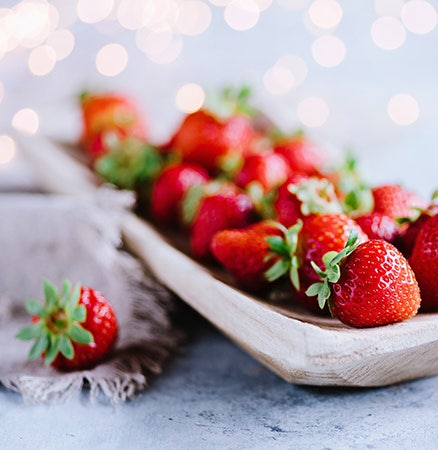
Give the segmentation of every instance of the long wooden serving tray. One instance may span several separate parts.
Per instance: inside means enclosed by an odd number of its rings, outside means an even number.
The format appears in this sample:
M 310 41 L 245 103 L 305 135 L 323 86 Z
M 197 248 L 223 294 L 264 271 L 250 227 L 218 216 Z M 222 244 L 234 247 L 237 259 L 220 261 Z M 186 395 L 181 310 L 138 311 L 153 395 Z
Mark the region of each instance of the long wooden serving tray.
M 217 271 L 199 264 L 178 248 L 171 236 L 160 232 L 146 221 L 129 212 L 123 224 L 123 236 L 127 246 L 155 275 L 163 283 L 251 355 L 288 382 L 313 385 L 357 386 L 382 386 L 412 379 L 438 374 L 438 314 L 421 314 L 403 323 L 368 329 L 354 329 L 345 326 L 335 319 L 317 317 L 293 305 L 275 304 L 249 295 L 235 288 Z M 96 190 L 98 181 L 88 168 L 74 157 L 63 146 L 45 138 L 18 136 L 20 148 L 33 166 L 44 188 L 51 192 L 66 194 L 89 194 Z

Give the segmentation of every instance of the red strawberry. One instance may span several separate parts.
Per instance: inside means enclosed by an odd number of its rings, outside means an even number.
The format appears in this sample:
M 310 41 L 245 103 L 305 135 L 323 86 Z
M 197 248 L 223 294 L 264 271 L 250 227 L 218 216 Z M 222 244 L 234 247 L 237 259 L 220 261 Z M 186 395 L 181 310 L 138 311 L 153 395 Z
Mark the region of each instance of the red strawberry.
M 305 137 L 301 132 L 295 135 L 288 137 L 282 137 L 274 144 L 274 151 L 284 157 L 288 162 L 291 168 L 295 172 L 299 172 L 307 174 L 309 176 L 316 176 L 320 174 L 320 171 L 324 162 L 324 158 L 319 148 Z
M 355 230 L 361 243 L 369 239 L 357 223 L 353 219 L 342 213 L 334 213 L 332 214 L 313 214 L 307 217 L 303 222 L 302 228 L 299 234 L 296 255 L 298 259 L 299 286 L 295 286 L 298 300 L 311 311 L 316 312 L 321 312 L 316 297 L 310 297 L 305 294 L 307 288 L 318 280 L 318 276 L 315 272 L 312 266 L 312 262 L 318 266 L 321 270 L 325 269 L 323 257 L 327 252 L 332 251 L 339 252 L 345 247 L 351 230 Z
M 282 184 L 290 175 L 290 168 L 286 159 L 282 156 L 269 150 L 263 152 L 249 155 L 245 158 L 243 166 L 236 175 L 235 178 L 237 185 L 243 188 L 248 188 L 249 185 L 256 183 L 266 192 Z
M 430 218 L 438 213 L 438 204 L 432 202 L 426 209 L 418 211 L 418 217 L 410 219 L 406 221 L 401 221 L 406 225 L 403 230 L 398 237 L 396 244 L 400 251 L 408 258 L 411 256 L 417 237 L 419 233 L 422 228 Z
M 438 279 L 437 275 L 438 265 L 438 215 L 435 215 L 427 220 L 423 225 L 417 235 L 409 261 L 414 271 L 420 287 L 422 299 L 421 308 L 422 311 L 434 311 L 438 310 Z
M 115 313 L 110 303 L 100 292 L 88 287 L 77 285 L 73 288 L 69 282 L 64 282 L 61 293 L 52 284 L 46 281 L 44 285 L 45 300 L 43 304 L 33 300 L 28 301 L 26 305 L 27 310 L 34 316 L 33 325 L 22 329 L 16 337 L 23 340 L 37 339 L 29 352 L 29 359 L 35 359 L 43 354 L 46 364 L 50 364 L 61 370 L 73 370 L 86 369 L 95 365 L 105 357 L 114 345 L 118 334 L 118 326 Z
M 389 242 L 394 243 L 399 233 L 399 227 L 395 221 L 390 217 L 384 214 L 374 211 L 374 212 L 363 214 L 355 218 L 355 220 L 370 239 L 383 239 Z
M 172 165 L 164 169 L 157 178 L 152 186 L 151 199 L 151 209 L 152 217 L 160 222 L 175 223 L 182 223 L 182 199 L 189 188 L 203 184 L 208 181 L 209 177 L 206 171 L 201 167 L 193 164 L 185 163 L 181 163 Z
M 294 225 L 297 221 L 312 213 L 328 213 L 341 212 L 342 209 L 334 191 L 333 185 L 326 179 L 314 177 L 308 177 L 300 173 L 294 175 L 279 187 L 277 192 L 277 196 L 274 202 L 274 209 L 277 220 L 287 227 Z
M 418 209 L 423 209 L 427 207 L 426 201 L 417 195 L 398 185 L 389 184 L 376 187 L 372 189 L 372 192 L 374 200 L 374 211 L 384 214 L 394 219 L 403 218 L 409 218 L 416 215 Z
M 134 136 L 138 138 L 145 139 L 147 134 L 144 122 L 139 113 L 133 101 L 126 96 L 113 94 L 95 94 L 83 93 L 81 97 L 82 125 L 82 141 L 87 147 L 102 131 L 112 130 L 115 132 L 120 132 L 124 135 Z
M 225 190 L 203 198 L 195 215 L 190 232 L 191 249 L 194 256 L 201 259 L 207 258 L 211 255 L 210 250 L 210 245 L 214 235 L 219 231 L 224 229 L 241 228 L 248 226 L 252 222 L 253 204 L 250 198 L 242 191 L 237 191 Z
M 321 308 L 328 302 L 332 315 L 347 325 L 354 327 L 373 327 L 402 321 L 415 316 L 420 306 L 420 291 L 412 268 L 399 250 L 390 243 L 383 240 L 370 240 L 358 245 L 354 233 L 350 237 L 345 248 L 340 253 L 330 252 L 324 256 L 326 271 L 321 271 L 315 263 L 314 268 L 323 281 L 313 284 L 307 291 L 308 295 L 318 295 L 318 300 Z
M 234 115 L 227 119 L 220 119 L 207 110 L 200 110 L 186 116 L 171 140 L 165 147 L 171 150 L 180 153 L 184 161 L 201 165 L 213 174 L 221 170 L 232 171 L 241 164 L 244 155 L 250 147 L 256 135 L 250 119 L 244 115 Z
M 242 229 L 228 229 L 220 231 L 214 235 L 211 244 L 211 251 L 213 255 L 233 276 L 237 284 L 244 289 L 253 292 L 262 292 L 269 286 L 269 282 L 265 276 L 265 272 L 274 265 L 278 258 L 274 258 L 268 259 L 271 253 L 271 248 L 266 238 L 270 236 L 281 235 L 281 230 L 267 221 L 262 221 Z

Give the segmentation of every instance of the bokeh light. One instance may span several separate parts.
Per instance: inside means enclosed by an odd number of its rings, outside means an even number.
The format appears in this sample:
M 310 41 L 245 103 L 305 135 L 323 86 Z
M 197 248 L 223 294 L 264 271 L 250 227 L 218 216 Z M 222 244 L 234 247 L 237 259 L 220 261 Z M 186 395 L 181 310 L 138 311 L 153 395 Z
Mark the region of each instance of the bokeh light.
M 394 17 L 388 16 L 378 18 L 374 21 L 371 27 L 371 37 L 374 43 L 380 48 L 386 50 L 393 50 L 402 46 L 406 39 L 406 30 L 400 21 Z
M 56 55 L 55 50 L 51 47 L 47 45 L 43 45 L 33 49 L 30 54 L 28 60 L 28 66 L 31 73 L 37 76 L 44 76 L 51 72 L 54 68 L 56 64 Z
M 96 59 L 96 67 L 99 73 L 103 75 L 108 77 L 112 77 L 117 75 L 121 73 L 125 68 L 127 64 L 128 60 L 128 54 L 125 48 L 119 44 L 113 43 L 105 46 L 101 48 L 97 54 Z
M 323 125 L 328 119 L 330 112 L 329 108 L 327 104 L 322 98 L 316 97 L 309 97 L 299 102 L 297 111 L 300 122 L 304 125 L 308 127 L 319 127 Z
M 210 7 L 204 2 L 197 0 L 189 0 L 181 3 L 176 24 L 178 31 L 187 35 L 198 35 L 204 32 L 210 24 L 212 16 Z
M 234 30 L 243 31 L 253 28 L 258 22 L 260 15 L 260 10 L 255 0 L 233 0 L 225 7 L 224 14 L 224 18 L 227 24 Z
M 137 31 L 136 36 L 136 43 L 138 48 L 142 51 L 148 55 L 155 55 L 159 54 L 163 52 L 168 48 L 172 41 L 173 33 L 170 27 L 163 27 L 163 28 L 152 31 L 146 28 L 141 28 L 143 29 Z
M 198 110 L 203 106 L 205 99 L 205 93 L 203 88 L 199 85 L 195 83 L 187 83 L 179 88 L 175 97 L 175 101 L 177 108 L 183 112 L 188 113 L 192 113 Z
M 13 158 L 16 152 L 16 146 L 14 141 L 10 136 L 6 135 L 0 135 L 0 165 L 9 163 Z
M 77 14 L 79 19 L 83 22 L 91 24 L 99 22 L 103 20 L 109 16 L 113 8 L 114 2 L 113 0 L 78 0 L 77 5 Z
M 344 42 L 339 38 L 335 36 L 331 35 L 323 35 L 315 40 L 312 45 L 312 55 L 315 61 L 319 64 L 324 67 L 334 67 L 340 64 L 344 60 L 346 53 L 346 48 Z
M 12 51 L 20 44 L 20 40 L 17 36 L 18 32 L 18 26 L 16 18 L 16 14 L 11 9 L 5 8 L 0 8 L 0 54 Z
M 55 30 L 47 39 L 45 43 L 54 49 L 56 55 L 56 59 L 59 61 L 65 59 L 70 55 L 73 50 L 75 43 L 75 38 L 73 34 L 70 30 L 66 29 Z
M 152 1 L 148 0 L 121 0 L 117 12 L 117 19 L 121 26 L 129 30 L 137 30 L 145 26 L 148 22 L 148 18 L 153 17 L 154 11 L 154 5 Z
M 51 31 L 57 27 L 58 23 L 58 11 L 54 6 L 47 3 L 33 1 L 19 2 L 14 9 L 16 25 L 15 34 L 23 47 L 33 48 L 43 43 Z
M 24 108 L 16 112 L 12 120 L 12 124 L 13 128 L 19 131 L 24 132 L 30 134 L 34 134 L 38 131 L 39 125 L 39 118 L 36 112 L 32 109 L 28 108 Z
M 145 25 L 151 29 L 159 27 L 168 26 L 172 28 L 174 27 L 178 18 L 180 6 L 180 2 L 176 0 L 159 0 L 161 1 L 152 0 L 153 8 L 148 12 L 150 13 L 144 15 L 145 21 Z
M 263 78 L 264 85 L 270 94 L 275 95 L 283 95 L 287 93 L 294 87 L 295 81 L 294 76 L 291 70 L 286 67 L 279 65 L 275 65 L 267 70 Z
M 430 32 L 437 26 L 437 13 L 433 5 L 426 1 L 422 0 L 411 0 L 405 3 L 401 11 L 401 19 L 405 27 L 411 32 L 417 34 L 425 34 Z
M 420 109 L 417 101 L 414 97 L 409 94 L 404 93 L 400 93 L 391 97 L 388 103 L 387 107 L 387 111 L 390 118 L 395 124 L 403 126 L 411 125 L 419 119 Z
M 149 59 L 154 62 L 158 64 L 168 64 L 174 61 L 179 57 L 182 52 L 183 46 L 183 39 L 179 36 L 173 36 L 169 44 L 165 49 L 165 50 L 160 53 L 148 54 Z
M 307 65 L 303 58 L 296 55 L 285 55 L 278 60 L 276 64 L 277 66 L 284 67 L 288 69 L 292 72 L 294 80 L 294 86 L 297 86 L 303 83 L 307 76 L 308 70 Z
M 342 18 L 343 12 L 342 8 L 339 3 L 335 0 L 315 0 L 310 6 L 308 13 L 311 21 L 316 27 L 323 29 L 328 29 L 335 28 L 340 22 Z

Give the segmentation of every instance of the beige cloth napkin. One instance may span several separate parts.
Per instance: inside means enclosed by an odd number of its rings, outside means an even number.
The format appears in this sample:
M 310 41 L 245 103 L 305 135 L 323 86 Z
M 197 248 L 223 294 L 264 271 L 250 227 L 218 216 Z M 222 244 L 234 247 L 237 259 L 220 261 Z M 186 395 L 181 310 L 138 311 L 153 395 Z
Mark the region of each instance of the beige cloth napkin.
M 75 395 L 83 388 L 88 388 L 92 398 L 101 397 L 117 403 L 127 400 L 146 387 L 151 376 L 160 373 L 169 357 L 177 351 L 182 335 L 172 324 L 170 316 L 176 303 L 171 294 L 145 272 L 139 262 L 122 248 L 121 235 L 121 223 L 125 209 L 133 201 L 129 194 L 103 191 L 91 196 L 74 197 L 33 194 L 4 194 L 0 196 L 0 384 L 22 394 L 27 403 L 61 402 Z M 26 357 L 31 343 L 16 340 L 15 333 L 31 319 L 24 310 L 24 302 L 29 298 L 42 299 L 42 280 L 47 279 L 60 286 L 65 278 L 91 286 L 101 291 L 113 303 L 119 322 L 119 338 L 115 349 L 107 360 L 92 370 L 62 373 L 44 365 L 41 360 L 27 362 Z

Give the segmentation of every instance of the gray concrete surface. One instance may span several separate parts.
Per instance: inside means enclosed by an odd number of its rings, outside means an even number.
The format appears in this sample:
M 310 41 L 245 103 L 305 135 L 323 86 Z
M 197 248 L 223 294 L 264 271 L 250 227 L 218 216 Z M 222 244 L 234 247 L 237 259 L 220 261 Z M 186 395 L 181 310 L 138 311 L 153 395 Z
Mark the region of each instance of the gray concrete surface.
M 24 449 L 220 449 L 401 449 L 437 449 L 438 433 L 436 426 L 438 419 L 438 377 L 433 377 L 383 388 L 362 389 L 310 387 L 288 384 L 270 372 L 242 351 L 202 319 L 196 318 L 196 329 L 191 340 L 161 376 L 152 383 L 149 389 L 124 405 L 113 407 L 101 401 L 91 405 L 86 393 L 64 405 L 50 406 L 25 406 L 18 395 L 0 388 L 0 447 L 5 450 Z

